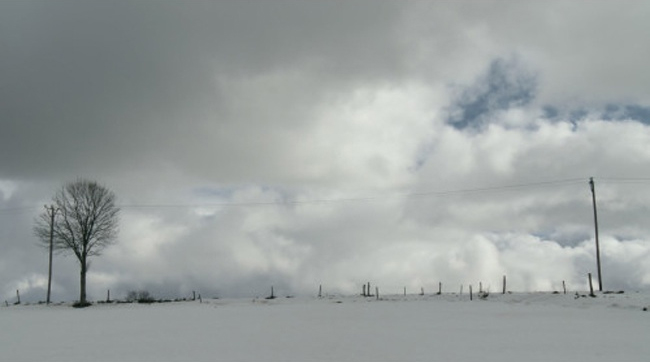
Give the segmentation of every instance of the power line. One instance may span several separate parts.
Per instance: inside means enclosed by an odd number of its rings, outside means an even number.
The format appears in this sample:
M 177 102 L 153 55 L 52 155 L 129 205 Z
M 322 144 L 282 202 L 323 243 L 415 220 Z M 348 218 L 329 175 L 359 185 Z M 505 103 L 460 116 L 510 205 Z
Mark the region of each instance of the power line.
M 129 209 L 174 209 L 202 207 L 210 208 L 221 207 L 244 207 L 290 205 L 301 205 L 314 204 L 337 203 L 370 202 L 399 198 L 408 199 L 458 196 L 474 194 L 494 193 L 525 190 L 533 188 L 545 188 L 555 186 L 567 186 L 581 184 L 586 184 L 588 180 L 584 178 L 571 178 L 527 183 L 449 190 L 436 190 L 395 194 L 387 194 L 363 197 L 333 198 L 316 199 L 294 200 L 258 201 L 234 202 L 171 204 L 125 204 L 119 205 L 120 208 Z M 650 178 L 606 178 L 597 180 L 610 183 L 650 183 Z M 38 207 L 26 206 L 0 209 L 0 213 L 16 213 L 32 211 Z
M 442 196 L 460 194 L 480 193 L 484 192 L 503 191 L 515 190 L 519 189 L 535 187 L 545 187 L 564 184 L 565 185 L 583 183 L 585 179 L 579 178 L 575 178 L 573 179 L 569 179 L 537 182 L 533 183 L 519 184 L 488 187 L 469 189 L 465 189 L 446 191 L 436 191 L 417 193 L 409 194 L 413 196 Z
M 29 212 L 38 209 L 38 207 L 34 206 L 24 206 L 22 207 L 13 207 L 0 209 L 0 213 L 12 213 L 16 214 L 25 212 Z
M 297 205 L 308 204 L 331 203 L 358 202 L 367 202 L 378 201 L 391 198 L 400 198 L 411 199 L 417 197 L 441 197 L 457 195 L 481 193 L 512 191 L 529 188 L 538 187 L 547 187 L 557 185 L 568 185 L 582 183 L 586 180 L 579 178 L 572 178 L 574 179 L 555 180 L 521 184 L 505 185 L 490 187 L 463 189 L 440 191 L 429 191 L 364 197 L 300 200 L 291 200 L 260 202 L 231 202 L 217 203 L 195 204 L 156 204 L 140 205 L 134 204 L 128 205 L 121 205 L 122 208 L 176 208 L 199 207 L 218 207 L 241 206 Z
M 650 183 L 650 178 L 599 178 L 598 181 L 602 183 L 617 184 L 643 184 Z

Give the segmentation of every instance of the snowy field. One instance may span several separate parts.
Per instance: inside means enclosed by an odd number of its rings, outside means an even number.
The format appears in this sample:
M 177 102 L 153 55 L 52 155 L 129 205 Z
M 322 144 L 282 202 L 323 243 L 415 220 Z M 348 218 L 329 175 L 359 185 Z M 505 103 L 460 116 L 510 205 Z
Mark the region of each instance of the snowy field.
M 0 307 L 0 360 L 5 361 L 288 361 L 614 361 L 650 361 L 650 311 L 642 311 L 650 306 L 650 294 L 628 292 L 624 294 L 600 294 L 595 298 L 550 293 L 492 294 L 485 300 L 469 300 L 469 295 L 387 296 L 381 299 L 356 297 L 299 298 L 210 300 L 154 304 L 99 304 L 83 309 L 74 309 L 66 305 L 21 305 Z

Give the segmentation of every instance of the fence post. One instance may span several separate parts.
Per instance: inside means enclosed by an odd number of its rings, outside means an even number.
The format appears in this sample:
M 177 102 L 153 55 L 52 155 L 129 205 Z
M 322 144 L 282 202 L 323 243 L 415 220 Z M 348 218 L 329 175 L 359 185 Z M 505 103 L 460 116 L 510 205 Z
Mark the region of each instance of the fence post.
M 590 295 L 591 297 L 595 297 L 595 295 L 593 289 L 592 277 L 591 273 L 588 273 L 589 282 L 590 290 Z

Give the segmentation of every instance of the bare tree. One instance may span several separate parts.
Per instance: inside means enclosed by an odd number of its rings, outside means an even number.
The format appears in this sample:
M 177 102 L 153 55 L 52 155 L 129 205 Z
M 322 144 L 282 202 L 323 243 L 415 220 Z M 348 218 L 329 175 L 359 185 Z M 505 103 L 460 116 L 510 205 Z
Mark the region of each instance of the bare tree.
M 55 250 L 74 254 L 80 265 L 80 294 L 78 305 L 85 306 L 89 304 L 86 298 L 86 275 L 90 265 L 88 257 L 100 255 L 104 248 L 114 243 L 117 235 L 118 227 L 119 209 L 115 203 L 116 197 L 112 191 L 94 181 L 80 179 L 67 183 L 53 197 L 54 206 L 59 210 L 55 218 L 44 211 L 35 221 L 34 232 L 44 246 L 49 246 L 52 231 L 53 245 Z

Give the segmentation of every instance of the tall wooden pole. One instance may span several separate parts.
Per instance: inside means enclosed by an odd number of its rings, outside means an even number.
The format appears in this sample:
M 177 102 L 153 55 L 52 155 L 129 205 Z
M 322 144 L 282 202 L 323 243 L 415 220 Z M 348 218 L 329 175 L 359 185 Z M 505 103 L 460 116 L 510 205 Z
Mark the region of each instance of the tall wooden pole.
M 51 296 L 51 285 L 52 275 L 53 253 L 53 243 L 54 225 L 54 221 L 55 215 L 58 210 L 59 209 L 55 209 L 53 205 L 49 206 L 46 205 L 45 207 L 50 217 L 50 232 L 49 255 L 48 279 L 48 286 L 47 293 L 46 304 L 50 304 Z
M 592 194 L 593 210 L 594 214 L 595 236 L 596 249 L 597 269 L 598 275 L 599 291 L 601 292 L 603 291 L 602 282 L 601 266 L 600 255 L 599 241 L 598 222 L 596 202 L 595 184 L 594 183 L 593 177 L 591 177 L 589 182 Z

